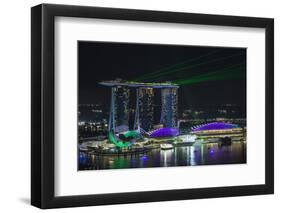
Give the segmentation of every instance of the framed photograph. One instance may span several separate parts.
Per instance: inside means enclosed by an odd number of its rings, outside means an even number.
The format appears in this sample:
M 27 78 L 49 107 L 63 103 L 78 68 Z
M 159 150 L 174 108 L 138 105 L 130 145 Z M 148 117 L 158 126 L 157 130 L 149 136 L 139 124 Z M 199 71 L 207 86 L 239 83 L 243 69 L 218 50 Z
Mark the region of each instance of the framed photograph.
M 97 205 L 130 203 L 269 194 L 274 193 L 274 20 L 269 18 L 246 17 L 108 8 L 43 4 L 31 8 L 31 67 L 32 77 L 31 204 L 40 208 L 52 208 Z

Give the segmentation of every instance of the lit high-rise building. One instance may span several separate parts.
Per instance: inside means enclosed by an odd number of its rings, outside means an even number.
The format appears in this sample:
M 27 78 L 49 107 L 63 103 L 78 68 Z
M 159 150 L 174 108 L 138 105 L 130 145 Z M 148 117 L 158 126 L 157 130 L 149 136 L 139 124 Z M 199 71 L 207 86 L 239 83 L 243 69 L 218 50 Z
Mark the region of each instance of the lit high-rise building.
M 115 93 L 116 99 L 115 97 L 116 119 L 116 124 L 115 122 L 116 127 L 125 125 L 128 126 L 129 118 L 129 88 L 123 86 L 120 86 L 116 87 Z
M 178 98 L 178 88 L 162 88 L 161 91 L 161 113 L 160 124 L 161 122 L 164 126 L 165 127 L 176 127 L 177 125 L 177 118 Z
M 139 117 L 140 127 L 146 131 L 149 131 L 153 129 L 154 114 L 153 103 L 153 97 L 154 95 L 153 88 L 149 87 L 140 87 L 138 92 L 139 110 Z
M 179 86 L 170 82 L 151 83 L 143 82 L 130 82 L 119 79 L 109 81 L 103 81 L 99 84 L 106 86 L 111 87 L 111 101 L 109 117 L 108 131 L 118 132 L 127 128 L 128 130 L 129 122 L 129 89 L 136 89 L 136 96 L 135 115 L 133 129 L 140 132 L 145 131 L 149 131 L 153 130 L 154 118 L 154 107 L 153 103 L 154 93 L 154 89 L 161 89 L 161 98 L 162 102 L 161 107 L 161 116 L 160 123 L 165 127 L 177 127 L 177 109 L 178 105 L 177 102 L 178 96 L 177 94 Z
M 113 130 L 115 133 L 116 127 L 127 126 L 128 128 L 129 122 L 129 88 L 122 86 L 111 87 L 111 106 L 110 110 L 109 127 L 109 131 Z

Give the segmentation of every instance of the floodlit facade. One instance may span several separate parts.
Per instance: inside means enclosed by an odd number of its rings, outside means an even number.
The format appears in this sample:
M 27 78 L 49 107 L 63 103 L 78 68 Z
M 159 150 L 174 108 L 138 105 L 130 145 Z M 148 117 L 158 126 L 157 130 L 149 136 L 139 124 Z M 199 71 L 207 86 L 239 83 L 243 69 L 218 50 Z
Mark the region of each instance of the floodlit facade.
M 153 129 L 154 113 L 153 103 L 153 99 L 154 95 L 153 88 L 145 87 L 141 87 L 143 88 L 139 88 L 138 96 L 139 106 L 139 117 L 140 127 L 146 131 L 149 131 Z
M 108 131 L 116 132 L 116 127 L 128 125 L 129 121 L 129 102 L 130 90 L 132 89 L 136 90 L 136 103 L 134 123 L 134 129 L 140 132 L 147 132 L 153 130 L 154 122 L 154 109 L 153 105 L 154 95 L 154 89 L 161 89 L 161 105 L 162 103 L 160 123 L 165 127 L 170 128 L 177 128 L 178 98 L 178 90 L 179 86 L 170 82 L 156 83 L 150 83 L 130 82 L 119 79 L 114 81 L 104 81 L 99 84 L 106 86 L 111 87 L 111 103 L 110 107 L 109 120 Z
M 177 125 L 177 117 L 178 111 L 177 113 L 178 105 L 178 88 L 164 88 L 162 89 L 161 90 L 161 114 L 160 123 L 164 125 L 164 127 L 170 127 L 168 128 L 176 127 Z
M 111 131 L 116 132 L 116 127 L 123 126 L 128 126 L 129 120 L 129 88 L 125 87 L 117 86 L 113 87 L 111 87 L 111 101 L 109 117 L 108 131 Z
M 116 127 L 126 125 L 128 126 L 129 122 L 129 89 L 128 87 L 124 87 L 118 86 L 115 90 L 115 102 L 116 118 L 115 116 L 116 122 Z

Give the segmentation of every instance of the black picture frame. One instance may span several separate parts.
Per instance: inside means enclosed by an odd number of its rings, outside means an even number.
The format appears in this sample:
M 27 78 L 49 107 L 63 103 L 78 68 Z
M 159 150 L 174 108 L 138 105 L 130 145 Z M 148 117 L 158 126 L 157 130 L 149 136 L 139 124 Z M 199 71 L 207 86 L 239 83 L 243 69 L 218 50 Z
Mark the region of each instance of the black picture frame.
M 131 203 L 207 198 L 215 198 L 219 197 L 270 194 L 274 193 L 274 20 L 270 18 L 263 18 L 217 15 L 155 11 L 107 8 L 97 7 L 74 6 L 46 4 L 42 4 L 31 8 L 31 94 L 32 98 L 31 103 L 31 127 L 32 131 L 31 136 L 31 204 L 37 207 L 45 209 L 50 208 L 85 206 L 98 205 Z M 265 184 L 257 185 L 235 186 L 216 187 L 212 188 L 184 189 L 156 191 L 103 194 L 71 196 L 64 196 L 56 197 L 54 194 L 55 184 L 54 157 L 55 110 L 54 106 L 55 102 L 54 97 L 55 92 L 54 77 L 54 21 L 57 16 L 110 19 L 170 23 L 210 25 L 260 28 L 264 28 L 266 33 L 265 61 L 266 105 L 265 167 Z

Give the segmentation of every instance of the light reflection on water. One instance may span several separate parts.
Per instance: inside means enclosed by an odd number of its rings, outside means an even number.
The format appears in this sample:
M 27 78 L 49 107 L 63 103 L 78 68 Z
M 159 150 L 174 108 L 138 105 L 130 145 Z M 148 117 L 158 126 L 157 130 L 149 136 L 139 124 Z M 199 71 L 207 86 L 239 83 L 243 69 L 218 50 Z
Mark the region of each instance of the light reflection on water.
M 174 147 L 173 149 L 168 150 L 154 149 L 146 154 L 131 156 L 123 157 L 125 156 L 113 156 L 108 157 L 102 156 L 88 155 L 80 152 L 79 159 L 79 170 L 88 170 L 111 169 L 136 168 L 161 167 L 180 166 L 212 165 L 221 164 L 233 164 L 246 163 L 246 144 L 243 142 L 232 142 L 232 145 L 224 146 L 220 147 L 218 143 L 199 144 L 195 144 L 191 146 Z

